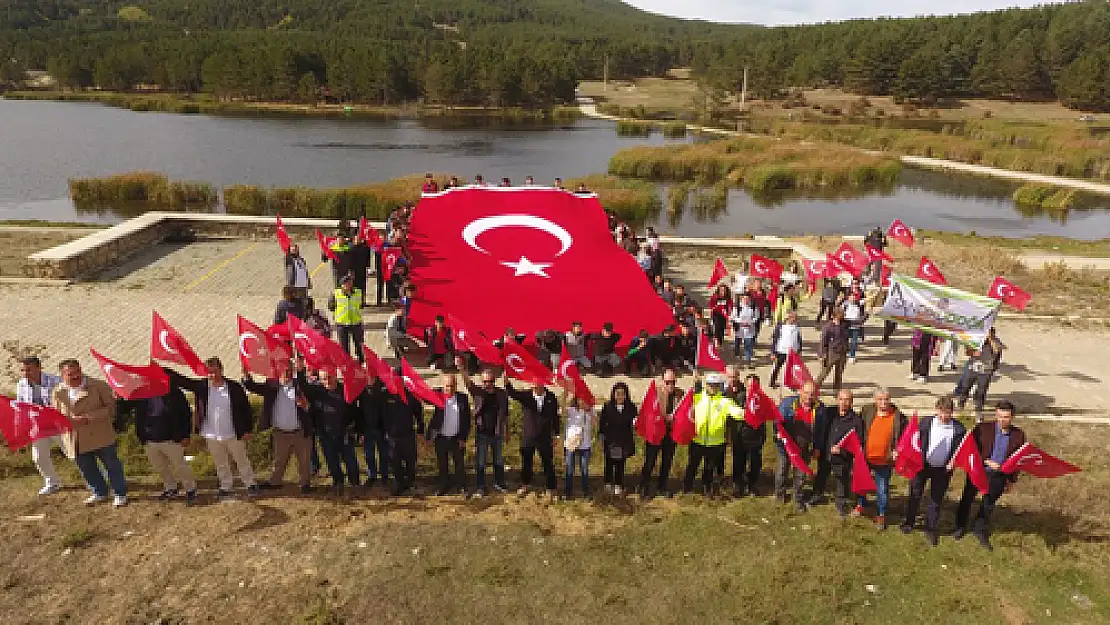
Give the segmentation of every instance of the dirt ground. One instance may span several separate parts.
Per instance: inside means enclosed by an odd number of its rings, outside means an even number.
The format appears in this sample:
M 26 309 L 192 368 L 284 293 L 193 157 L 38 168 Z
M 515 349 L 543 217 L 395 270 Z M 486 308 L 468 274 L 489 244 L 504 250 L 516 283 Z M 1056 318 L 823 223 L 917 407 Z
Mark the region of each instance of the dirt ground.
M 94 229 L 66 228 L 5 227 L 0 223 L 0 276 L 22 276 L 22 265 L 27 256 L 33 253 L 72 241 L 92 233 Z

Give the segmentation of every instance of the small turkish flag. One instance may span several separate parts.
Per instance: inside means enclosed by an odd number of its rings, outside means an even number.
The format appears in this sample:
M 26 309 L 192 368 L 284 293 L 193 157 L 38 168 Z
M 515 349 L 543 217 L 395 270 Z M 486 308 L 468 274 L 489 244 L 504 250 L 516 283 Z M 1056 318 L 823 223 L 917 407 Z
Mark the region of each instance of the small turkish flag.
M 816 292 L 817 283 L 826 276 L 827 267 L 827 262 L 822 260 L 802 260 L 802 264 L 805 272 L 805 278 L 809 295 Z
M 708 285 L 708 288 L 712 289 L 717 283 L 726 277 L 729 273 L 724 263 L 720 257 L 717 257 Z
M 102 356 L 94 349 L 90 348 L 90 352 L 104 373 L 107 382 L 116 395 L 126 400 L 148 399 L 165 395 L 170 391 L 169 377 L 161 367 L 153 363 L 145 366 L 137 365 L 126 365 Z
M 1024 310 L 1031 299 L 1031 295 L 1004 278 L 1000 276 L 994 279 L 987 296 L 1000 300 L 1004 303 L 1013 307 L 1019 310 Z
M 780 440 L 782 440 L 788 459 L 795 468 L 809 476 L 813 476 L 814 472 L 810 467 L 803 457 L 801 451 L 796 442 L 792 439 L 784 428 L 781 421 L 776 423 Z
M 637 432 L 644 438 L 647 443 L 654 445 L 659 445 L 666 434 L 666 424 L 661 410 L 656 383 L 653 378 L 646 392 L 636 423 Z
M 851 487 L 852 492 L 859 495 L 877 491 L 877 486 L 873 478 L 860 441 L 856 432 L 853 428 L 846 436 L 842 438 L 838 445 L 842 450 L 851 454 L 853 458 L 852 482 Z
M 1009 474 L 1019 471 L 1041 478 L 1053 478 L 1082 471 L 1079 467 L 1053 456 L 1029 443 L 1025 443 L 1014 452 L 1001 466 L 1001 472 Z
M 672 416 L 673 422 L 671 436 L 675 443 L 681 445 L 687 445 L 694 439 L 695 431 L 693 403 L 694 391 L 691 387 L 686 392 L 676 407 Z
M 895 219 L 892 223 L 888 230 L 888 236 L 892 239 L 897 241 L 909 248 L 913 247 L 915 240 L 913 233 L 902 221 Z
M 294 315 L 288 315 L 287 324 L 292 343 L 297 352 L 303 356 L 308 367 L 315 370 L 327 368 L 337 368 L 342 363 L 336 361 L 333 357 L 334 352 L 330 346 L 331 341 L 316 331 Z M 346 356 L 340 348 L 339 352 Z
M 401 361 L 402 365 L 402 378 L 406 389 L 410 392 L 418 399 L 425 402 L 430 403 L 440 408 L 445 408 L 445 399 L 443 395 L 431 388 L 420 374 L 415 371 L 407 361 L 402 357 Z
M 369 383 L 369 375 L 364 367 L 355 359 L 349 356 L 340 349 L 337 355 L 336 369 L 340 372 L 343 383 L 345 400 L 349 403 L 354 403 Z
M 195 375 L 203 377 L 208 375 L 208 369 L 194 351 L 184 337 L 171 326 L 155 311 L 153 315 L 151 347 L 150 355 L 152 359 L 187 366 L 192 370 Z
M 989 491 L 989 480 L 984 467 L 984 463 L 979 448 L 970 431 L 968 430 L 952 458 L 952 465 L 965 471 L 969 479 L 983 495 Z
M 362 348 L 368 371 L 381 380 L 388 392 L 398 397 L 404 398 L 403 393 L 404 388 L 403 381 L 390 366 L 381 359 L 374 351 L 364 344 Z
M 838 248 L 833 255 L 841 265 L 847 269 L 853 276 L 859 275 L 870 261 L 868 255 L 854 247 L 845 240 Z
M 812 376 L 799 354 L 791 348 L 785 362 L 784 384 L 789 388 L 796 390 L 800 389 L 805 383 L 813 380 Z
M 552 372 L 522 346 L 514 341 L 506 341 L 502 348 L 505 364 L 505 369 L 511 377 L 530 383 L 537 383 L 545 385 L 552 384 Z
M 921 445 L 918 416 L 916 411 L 909 424 L 903 431 L 895 448 L 897 455 L 894 468 L 896 473 L 908 479 L 915 477 L 924 467 L 924 457 Z
M 721 372 L 725 371 L 725 364 L 713 344 L 713 340 L 704 333 L 699 332 L 697 344 L 696 366 L 701 368 L 712 369 Z
M 874 248 L 867 244 L 864 244 L 864 250 L 871 262 L 880 261 L 893 262 L 894 259 L 884 251 Z
M 841 262 L 840 259 L 832 254 L 826 254 L 825 267 L 825 272 L 824 277 L 829 278 L 838 278 L 841 273 L 852 273 L 852 269 Z
M 256 325 L 239 315 L 237 319 L 238 325 L 238 348 L 240 360 L 245 370 L 271 379 L 277 379 L 290 356 L 287 348 Z
M 752 276 L 766 278 L 776 282 L 780 280 L 783 269 L 781 264 L 774 260 L 757 254 L 752 254 L 750 258 L 750 272 Z
M 880 285 L 883 287 L 889 287 L 891 283 L 892 265 L 887 264 L 883 264 L 881 268 L 880 275 Z
M 577 364 L 570 356 L 566 344 L 563 343 L 559 366 L 555 375 L 555 380 L 565 389 L 591 406 L 596 402 L 593 395 L 578 369 Z
M 73 425 L 61 412 L 51 407 L 16 401 L 14 398 L 0 395 L 0 432 L 9 448 L 13 451 L 23 448 L 35 441 L 72 431 Z
M 946 286 L 948 282 L 935 264 L 926 257 L 922 257 L 918 268 L 917 277 L 937 285 Z
M 782 421 L 783 418 L 777 406 L 753 380 L 748 390 L 745 406 L 744 419 L 752 428 L 757 428 L 764 423 Z
M 275 222 L 275 235 L 283 254 L 288 254 L 291 244 L 291 240 L 285 228 L 282 220 L 280 214 L 277 214 Z
M 473 331 L 457 317 L 449 313 L 445 316 L 447 324 L 451 330 L 456 351 L 463 352 L 471 352 L 482 362 L 496 366 L 501 366 L 504 362 L 502 354 L 492 342 L 478 332 Z
M 360 216 L 358 236 L 369 248 L 376 251 L 381 249 L 383 242 L 379 233 L 368 221 L 365 216 Z
M 335 252 L 331 247 L 331 246 L 335 239 L 330 237 L 325 237 L 319 229 L 316 229 L 316 235 L 321 252 L 323 256 L 333 261 L 339 260 Z
M 391 280 L 395 268 L 402 251 L 401 247 L 385 247 L 382 250 L 383 280 L 387 281 Z

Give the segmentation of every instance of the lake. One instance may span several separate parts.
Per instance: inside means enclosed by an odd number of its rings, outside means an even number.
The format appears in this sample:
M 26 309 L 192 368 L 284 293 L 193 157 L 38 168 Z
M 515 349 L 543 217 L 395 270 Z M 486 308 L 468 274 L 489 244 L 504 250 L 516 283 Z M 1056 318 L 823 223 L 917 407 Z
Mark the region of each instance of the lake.
M 0 220 L 30 219 L 116 223 L 124 218 L 111 213 L 78 213 L 68 199 L 67 179 L 140 170 L 161 171 L 173 179 L 207 181 L 219 187 L 238 183 L 272 186 L 340 187 L 429 171 L 456 173 L 468 177 L 481 173 L 491 182 L 506 176 L 519 183 L 532 174 L 541 183 L 605 171 L 610 156 L 626 146 L 664 143 L 658 133 L 649 138 L 618 137 L 612 122 L 588 119 L 557 126 L 447 129 L 431 127 L 414 120 L 244 118 L 133 112 L 94 104 L 0 100 Z M 1047 234 L 1085 239 L 1105 237 L 1110 230 L 1110 198 L 1097 199 L 1091 210 L 1074 210 L 1064 216 L 1022 213 L 1009 198 L 1013 184 L 918 170 L 905 170 L 896 188 L 887 193 L 836 199 L 756 199 L 741 190 L 730 191 L 727 209 L 712 216 L 685 211 L 677 220 L 664 213 L 657 224 L 662 232 L 694 236 L 710 235 L 860 233 L 899 217 L 914 227 L 1014 237 Z

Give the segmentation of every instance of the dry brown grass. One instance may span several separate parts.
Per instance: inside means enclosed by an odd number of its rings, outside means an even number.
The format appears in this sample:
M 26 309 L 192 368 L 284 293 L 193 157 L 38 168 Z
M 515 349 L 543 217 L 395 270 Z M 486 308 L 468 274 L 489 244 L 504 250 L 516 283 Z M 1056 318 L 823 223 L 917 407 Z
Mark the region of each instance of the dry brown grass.
M 0 276 L 23 276 L 22 268 L 27 256 L 35 252 L 57 246 L 77 239 L 92 233 L 94 230 L 22 228 L 0 228 Z

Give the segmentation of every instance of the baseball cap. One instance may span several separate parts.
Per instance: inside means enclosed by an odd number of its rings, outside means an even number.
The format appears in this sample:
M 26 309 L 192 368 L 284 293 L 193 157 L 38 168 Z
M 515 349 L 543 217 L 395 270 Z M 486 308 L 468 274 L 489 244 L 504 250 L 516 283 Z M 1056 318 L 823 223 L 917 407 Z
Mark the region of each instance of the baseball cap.
M 725 377 L 718 373 L 707 375 L 706 380 L 707 384 L 723 385 L 725 382 Z

